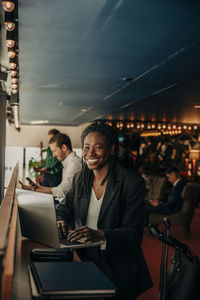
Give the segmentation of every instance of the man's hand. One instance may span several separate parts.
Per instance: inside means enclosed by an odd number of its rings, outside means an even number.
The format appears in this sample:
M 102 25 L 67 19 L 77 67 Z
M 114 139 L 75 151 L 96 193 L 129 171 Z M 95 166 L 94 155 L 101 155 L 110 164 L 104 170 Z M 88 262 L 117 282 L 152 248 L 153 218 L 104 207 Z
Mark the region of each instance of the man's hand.
M 34 191 L 34 187 L 30 185 L 24 185 L 23 183 L 22 189 Z
M 41 168 L 37 167 L 34 167 L 34 169 L 36 172 L 45 173 L 47 169 L 46 167 Z
M 155 207 L 159 205 L 159 201 L 157 200 L 152 200 L 150 201 L 151 205 Z
M 64 221 L 57 221 L 57 225 L 58 233 L 60 239 L 62 238 L 66 238 L 68 233 L 68 226 L 66 222 Z

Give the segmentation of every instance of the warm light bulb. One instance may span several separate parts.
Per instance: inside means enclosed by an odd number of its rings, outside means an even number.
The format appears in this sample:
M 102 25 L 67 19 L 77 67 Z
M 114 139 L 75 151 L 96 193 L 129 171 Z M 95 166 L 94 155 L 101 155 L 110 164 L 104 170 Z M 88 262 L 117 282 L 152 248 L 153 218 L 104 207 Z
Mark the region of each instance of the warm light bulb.
M 12 89 L 17 89 L 18 87 L 18 85 L 16 84 L 12 84 Z
M 16 54 L 13 50 L 9 50 L 8 52 L 8 56 L 11 58 L 14 58 Z
M 13 31 L 15 28 L 15 23 L 11 22 L 6 22 L 4 23 L 5 25 L 6 30 L 11 31 Z
M 17 75 L 17 71 L 11 71 L 11 76 L 14 77 Z
M 11 78 L 11 80 L 12 84 L 16 84 L 18 82 L 18 78 Z
M 14 47 L 15 43 L 15 41 L 13 40 L 6 40 L 6 43 L 7 47 L 11 48 Z
M 2 3 L 4 10 L 8 12 L 12 12 L 14 10 L 15 6 L 15 4 L 11 1 L 3 1 Z
M 9 65 L 11 69 L 15 69 L 17 65 L 18 64 L 11 62 L 13 63 L 9 63 Z
M 18 92 L 18 90 L 17 89 L 13 89 L 12 92 L 12 94 L 17 94 Z

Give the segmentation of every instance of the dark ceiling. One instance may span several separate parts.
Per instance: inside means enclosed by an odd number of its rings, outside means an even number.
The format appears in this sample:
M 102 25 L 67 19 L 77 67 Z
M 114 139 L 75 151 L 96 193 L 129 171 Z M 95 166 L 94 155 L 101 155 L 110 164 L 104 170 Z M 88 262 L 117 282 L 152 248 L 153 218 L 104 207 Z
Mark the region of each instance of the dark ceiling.
M 200 0 L 194 0 L 55 0 L 19 0 L 19 27 L 20 119 L 22 124 L 43 123 L 62 125 L 77 125 L 96 119 L 123 119 L 170 120 L 193 123 L 200 122 L 200 110 L 195 109 L 193 105 L 200 105 Z

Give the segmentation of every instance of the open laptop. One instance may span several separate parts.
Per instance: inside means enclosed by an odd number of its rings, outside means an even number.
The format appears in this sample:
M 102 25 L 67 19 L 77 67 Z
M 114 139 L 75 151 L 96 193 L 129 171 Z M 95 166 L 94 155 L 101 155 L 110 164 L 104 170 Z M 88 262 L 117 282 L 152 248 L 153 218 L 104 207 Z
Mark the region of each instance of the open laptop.
M 58 232 L 56 224 L 56 217 L 54 201 L 53 196 L 50 194 L 43 193 L 20 189 L 16 189 L 16 194 L 18 206 L 19 216 L 22 235 L 23 236 L 42 244 L 56 248 L 64 247 L 67 248 L 74 248 L 91 247 L 101 245 L 102 243 L 101 241 L 95 242 L 89 242 L 85 243 L 77 242 L 69 242 L 65 239 L 59 240 Z

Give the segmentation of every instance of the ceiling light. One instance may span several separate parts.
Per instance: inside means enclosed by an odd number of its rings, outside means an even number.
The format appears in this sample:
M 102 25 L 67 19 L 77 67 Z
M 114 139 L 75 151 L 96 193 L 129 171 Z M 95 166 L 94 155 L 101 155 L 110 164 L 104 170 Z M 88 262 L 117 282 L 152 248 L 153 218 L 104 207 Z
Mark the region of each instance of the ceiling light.
M 11 63 L 9 63 L 10 69 L 12 69 L 12 70 L 16 68 L 17 64 L 13 62 Z M 16 72 L 16 71 L 15 70 L 15 72 Z
M 16 129 L 19 129 L 20 128 L 19 121 L 19 106 L 20 105 L 16 104 L 14 106 L 13 104 L 14 119 Z
M 18 82 L 18 78 L 11 78 L 11 82 L 12 84 L 16 84 Z
M 14 77 L 17 75 L 17 71 L 12 70 L 11 72 L 11 76 Z
M 12 94 L 17 94 L 18 92 L 18 90 L 16 89 L 12 89 L 11 93 L 12 91 Z
M 8 56 L 11 58 L 14 58 L 16 54 L 13 50 L 9 50 L 8 52 Z
M 30 124 L 44 124 L 48 123 L 48 120 L 38 120 L 34 121 L 31 121 Z
M 12 86 L 12 89 L 17 89 L 19 87 L 17 86 L 19 85 L 15 84 L 10 85 Z
M 5 25 L 6 30 L 11 31 L 13 31 L 15 28 L 15 23 L 11 22 L 6 22 L 4 23 Z
M 8 12 L 12 12 L 14 10 L 15 6 L 15 4 L 11 1 L 3 1 L 2 3 L 4 10 Z
M 6 43 L 7 47 L 11 48 L 14 47 L 15 43 L 15 41 L 13 40 L 6 40 Z

